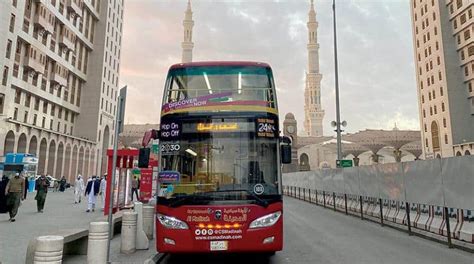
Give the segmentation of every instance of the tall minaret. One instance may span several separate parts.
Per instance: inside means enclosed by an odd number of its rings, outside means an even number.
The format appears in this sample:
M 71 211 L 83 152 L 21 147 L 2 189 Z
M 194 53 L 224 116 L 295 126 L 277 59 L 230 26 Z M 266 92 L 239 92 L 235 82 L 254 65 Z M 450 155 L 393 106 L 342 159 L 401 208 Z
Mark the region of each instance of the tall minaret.
M 188 0 L 187 8 L 185 12 L 185 19 L 183 20 L 184 32 L 184 36 L 182 44 L 182 61 L 183 63 L 192 62 L 192 52 L 194 45 L 192 41 L 192 37 L 194 22 L 192 19 L 192 15 L 193 13 L 191 9 L 191 4 L 190 0 Z
M 323 136 L 323 125 L 324 111 L 321 106 L 321 82 L 322 76 L 319 72 L 319 45 L 317 41 L 317 33 L 318 23 L 316 20 L 316 13 L 314 9 L 314 5 L 313 0 L 311 0 L 311 7 L 309 13 L 309 20 L 307 24 L 309 41 L 307 46 L 308 52 L 308 70 L 306 74 L 305 101 L 305 114 L 304 129 L 307 136 Z

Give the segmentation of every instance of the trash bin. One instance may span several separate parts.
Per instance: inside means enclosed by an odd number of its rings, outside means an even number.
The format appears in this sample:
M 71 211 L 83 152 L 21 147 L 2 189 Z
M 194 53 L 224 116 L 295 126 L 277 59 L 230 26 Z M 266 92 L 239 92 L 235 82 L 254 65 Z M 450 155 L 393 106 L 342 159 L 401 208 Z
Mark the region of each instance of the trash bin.
M 35 190 L 35 182 L 34 177 L 33 179 L 29 179 L 28 184 L 28 192 L 34 192 Z

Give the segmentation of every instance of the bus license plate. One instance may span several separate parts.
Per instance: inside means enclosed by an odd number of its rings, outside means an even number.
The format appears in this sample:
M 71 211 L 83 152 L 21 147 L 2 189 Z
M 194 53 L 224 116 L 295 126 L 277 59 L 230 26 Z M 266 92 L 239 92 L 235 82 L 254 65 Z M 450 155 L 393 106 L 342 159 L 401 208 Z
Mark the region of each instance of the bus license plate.
M 228 241 L 210 241 L 210 250 L 213 251 L 224 251 L 228 249 Z

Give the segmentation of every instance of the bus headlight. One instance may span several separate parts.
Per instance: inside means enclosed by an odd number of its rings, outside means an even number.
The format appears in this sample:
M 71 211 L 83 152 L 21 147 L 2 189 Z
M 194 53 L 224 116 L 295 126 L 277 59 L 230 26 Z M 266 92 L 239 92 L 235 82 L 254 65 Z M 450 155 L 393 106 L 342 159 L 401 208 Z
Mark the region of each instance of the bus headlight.
M 249 228 L 257 228 L 268 227 L 273 225 L 278 221 L 281 216 L 281 211 L 277 211 L 277 212 L 272 213 L 259 218 L 251 222 Z
M 167 228 L 172 229 L 187 229 L 189 228 L 187 224 L 184 222 L 176 218 L 160 214 L 157 214 L 157 218 L 162 225 Z

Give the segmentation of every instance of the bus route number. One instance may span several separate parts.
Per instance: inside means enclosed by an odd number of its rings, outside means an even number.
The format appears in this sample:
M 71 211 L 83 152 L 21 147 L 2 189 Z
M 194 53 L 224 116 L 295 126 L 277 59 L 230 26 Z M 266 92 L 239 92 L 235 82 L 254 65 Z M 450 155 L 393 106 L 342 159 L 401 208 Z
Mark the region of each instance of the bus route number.
M 260 137 L 266 137 L 271 138 L 275 137 L 275 133 L 278 131 L 276 126 L 275 124 L 275 120 L 263 118 L 257 120 L 257 130 L 258 128 L 257 135 Z

